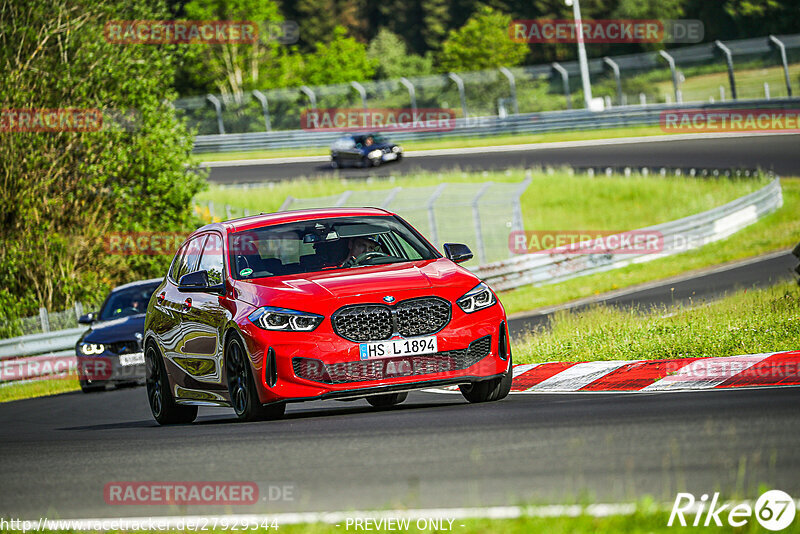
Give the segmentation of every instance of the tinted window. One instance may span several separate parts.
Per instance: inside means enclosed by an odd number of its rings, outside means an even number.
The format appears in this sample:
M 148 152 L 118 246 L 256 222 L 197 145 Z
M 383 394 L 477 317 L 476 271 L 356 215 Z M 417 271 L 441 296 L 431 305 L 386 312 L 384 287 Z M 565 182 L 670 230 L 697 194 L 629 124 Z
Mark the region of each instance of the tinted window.
M 230 262 L 233 267 L 233 276 L 238 279 L 275 276 L 421 260 L 433 259 L 439 256 L 412 231 L 396 218 L 388 216 L 379 217 L 345 217 L 321 219 L 271 226 L 231 234 L 229 245 Z
M 196 270 L 206 270 L 208 273 L 208 280 L 211 285 L 218 285 L 223 283 L 223 264 L 222 241 L 221 237 L 217 234 L 210 234 L 205 244 L 200 262 Z
M 160 282 L 155 282 L 150 284 L 112 291 L 109 295 L 99 313 L 99 320 L 104 321 L 134 315 L 141 314 L 146 312 L 147 305 L 155 289 L 159 286 Z
M 188 273 L 196 271 L 199 258 L 201 254 L 204 241 L 206 239 L 206 235 L 202 235 L 194 238 L 186 244 L 184 248 L 185 250 L 179 261 L 174 275 L 172 278 L 177 282 L 179 282 L 181 277 Z

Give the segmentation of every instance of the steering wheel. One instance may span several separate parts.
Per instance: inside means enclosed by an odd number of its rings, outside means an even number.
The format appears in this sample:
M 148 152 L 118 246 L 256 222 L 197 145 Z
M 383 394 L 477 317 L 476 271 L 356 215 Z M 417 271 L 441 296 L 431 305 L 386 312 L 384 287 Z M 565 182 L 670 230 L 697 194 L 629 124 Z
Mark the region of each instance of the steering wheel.
M 369 260 L 376 257 L 388 256 L 388 254 L 382 252 L 374 251 L 366 252 L 356 257 L 352 257 L 348 258 L 344 263 L 343 261 L 342 267 L 349 267 L 361 264 L 361 262 Z

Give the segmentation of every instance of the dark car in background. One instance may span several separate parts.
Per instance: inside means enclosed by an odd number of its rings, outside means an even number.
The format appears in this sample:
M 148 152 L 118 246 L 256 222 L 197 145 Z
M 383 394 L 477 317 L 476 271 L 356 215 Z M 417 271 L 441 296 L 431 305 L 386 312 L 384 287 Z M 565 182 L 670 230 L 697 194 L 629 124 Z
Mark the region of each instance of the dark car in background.
M 377 166 L 385 162 L 402 160 L 403 151 L 402 147 L 391 142 L 385 137 L 377 133 L 347 134 L 336 140 L 331 147 L 331 166 L 335 168 L 346 166 L 357 166 L 366 167 Z
M 89 324 L 90 328 L 79 339 L 76 346 L 81 389 L 85 392 L 104 390 L 107 384 L 122 385 L 136 384 L 145 378 L 144 356 L 142 349 L 142 341 L 147 304 L 154 291 L 163 280 L 159 278 L 130 283 L 115 288 L 109 294 L 98 312 L 84 315 L 78 320 L 82 324 Z

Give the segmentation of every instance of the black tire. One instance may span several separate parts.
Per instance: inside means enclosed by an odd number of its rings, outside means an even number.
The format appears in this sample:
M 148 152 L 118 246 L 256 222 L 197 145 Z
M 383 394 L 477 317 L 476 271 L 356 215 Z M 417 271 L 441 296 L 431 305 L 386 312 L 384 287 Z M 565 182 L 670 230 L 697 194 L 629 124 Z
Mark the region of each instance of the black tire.
M 262 405 L 258 396 L 255 382 L 248 358 L 241 340 L 236 336 L 232 336 L 226 346 L 225 356 L 228 386 L 232 405 L 238 418 L 243 421 L 255 421 L 275 419 L 279 419 L 284 416 L 286 404 L 282 403 L 271 404 L 267 406 Z
M 406 400 L 409 392 L 403 392 L 399 393 L 376 395 L 366 397 L 367 402 L 374 407 L 379 408 L 387 407 L 399 404 Z
M 105 390 L 106 382 L 94 382 L 90 383 L 87 381 L 79 378 L 80 387 L 83 393 L 90 393 L 97 392 Z
M 364 156 L 362 159 L 361 166 L 364 168 L 377 167 L 381 164 L 381 160 L 379 159 L 370 160 L 368 157 Z
M 331 168 L 336 169 L 340 167 L 340 165 L 338 157 L 332 157 L 331 162 Z
M 171 393 L 164 363 L 157 348 L 152 343 L 147 346 L 145 355 L 146 363 L 146 384 L 148 400 L 154 419 L 161 425 L 176 424 L 186 424 L 191 423 L 196 419 L 198 410 L 196 406 L 177 405 Z
M 460 385 L 459 388 L 465 399 L 471 403 L 491 402 L 500 400 L 509 395 L 513 379 L 513 365 L 509 356 L 508 371 L 501 377 L 465 385 Z

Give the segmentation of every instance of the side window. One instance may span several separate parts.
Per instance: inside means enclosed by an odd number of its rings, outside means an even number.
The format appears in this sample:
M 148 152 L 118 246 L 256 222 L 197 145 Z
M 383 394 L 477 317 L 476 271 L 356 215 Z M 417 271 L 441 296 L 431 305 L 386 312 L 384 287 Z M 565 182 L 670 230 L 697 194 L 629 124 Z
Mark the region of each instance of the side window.
M 401 236 L 395 234 L 399 243 L 403 250 L 407 259 L 412 260 L 418 260 L 422 259 L 422 255 L 415 249 Z
M 183 256 L 186 250 L 186 246 L 180 248 L 176 254 L 169 271 L 169 278 L 177 282 L 178 277 L 178 273 L 180 269 Z
M 206 236 L 202 235 L 193 239 L 184 247 L 185 251 L 183 254 L 179 263 L 177 271 L 173 277 L 176 282 L 179 282 L 181 277 L 189 273 L 196 271 L 198 262 Z
M 223 283 L 223 264 L 222 241 L 220 236 L 216 234 L 210 234 L 205 244 L 199 265 L 196 270 L 206 270 L 208 273 L 208 280 L 211 285 L 218 285 Z

